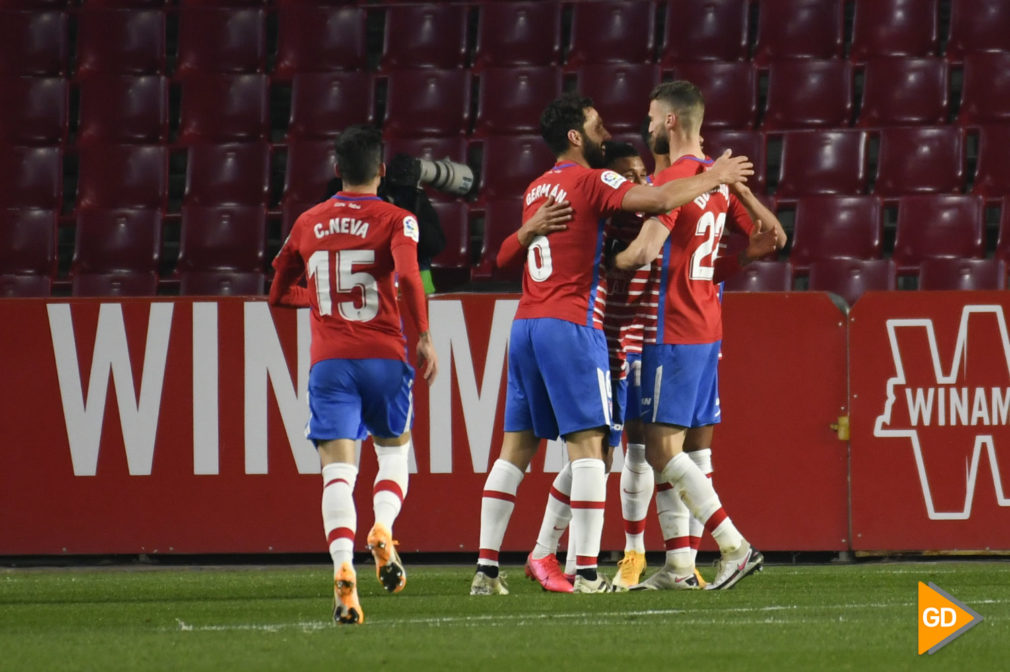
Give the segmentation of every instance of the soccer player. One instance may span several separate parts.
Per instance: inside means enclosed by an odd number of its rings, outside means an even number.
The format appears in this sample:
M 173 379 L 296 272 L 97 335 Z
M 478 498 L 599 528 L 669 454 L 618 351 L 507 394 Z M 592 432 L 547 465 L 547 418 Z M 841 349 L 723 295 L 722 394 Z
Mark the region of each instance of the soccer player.
M 308 384 L 310 415 L 305 434 L 318 448 L 323 476 L 322 517 L 334 569 L 334 621 L 343 624 L 360 624 L 364 621 L 353 562 L 356 515 L 353 491 L 358 472 L 355 459 L 355 442 L 372 434 L 379 466 L 373 489 L 374 524 L 366 538 L 376 562 L 377 578 L 388 592 L 402 591 L 407 577 L 391 534 L 407 491 L 414 370 L 407 361 L 406 346 L 397 299 L 397 278 L 406 310 L 418 333 L 416 351 L 424 380 L 431 384 L 437 372 L 437 356 L 428 331 L 427 311 L 417 258 L 418 224 L 414 215 L 377 197 L 376 191 L 383 172 L 381 132 L 368 125 L 348 127 L 336 140 L 336 171 L 343 181 L 343 190 L 299 216 L 273 264 L 276 271 L 268 299 L 273 306 L 311 307 L 311 366 Z M 308 288 L 295 284 L 306 275 Z
M 614 258 L 616 268 L 631 270 L 660 257 L 661 274 L 655 297 L 656 311 L 646 323 L 642 365 L 642 418 L 646 423 L 646 457 L 657 473 L 657 483 L 668 483 L 679 490 L 691 513 L 702 522 L 719 545 L 722 555 L 716 575 L 707 589 L 728 589 L 763 565 L 763 556 L 742 536 L 724 510 L 711 483 L 683 449 L 687 428 L 713 425 L 719 422 L 717 367 L 722 334 L 721 313 L 713 265 L 726 221 L 751 235 L 758 221 L 765 236 L 777 236 L 777 219 L 744 185 L 734 184 L 712 190 L 668 214 L 646 220 L 634 241 Z M 705 107 L 699 89 L 687 81 L 661 83 L 650 95 L 649 117 L 653 151 L 669 154 L 673 163 L 655 177 L 659 186 L 705 173 L 712 161 L 702 153 L 700 131 Z M 635 589 L 699 588 L 692 563 L 682 561 L 690 554 L 668 554 L 665 566 Z
M 606 348 L 601 327 L 603 288 L 600 272 L 605 217 L 619 210 L 664 213 L 725 182 L 736 182 L 753 173 L 746 158 L 722 156 L 707 173 L 656 188 L 634 185 L 613 171 L 593 169 L 603 164 L 602 142 L 610 138 L 591 100 L 569 93 L 548 104 L 541 117 L 541 134 L 557 158 L 556 165 L 531 183 L 524 194 L 524 221 L 549 198 L 572 204 L 573 217 L 565 230 L 532 239 L 523 276 L 523 292 L 511 331 L 504 436 L 501 454 L 489 472 L 482 500 L 478 567 L 471 585 L 471 595 L 507 594 L 507 588 L 499 577 L 498 556 L 520 481 L 542 438 L 565 437 L 572 466 L 571 505 L 576 542 L 577 565 L 574 592 L 606 592 L 610 583 L 596 571 L 605 495 L 603 446 L 610 423 L 610 389 Z M 554 553 L 537 563 L 537 572 L 562 574 Z M 498 256 L 508 258 L 521 248 L 517 234 L 505 240 Z

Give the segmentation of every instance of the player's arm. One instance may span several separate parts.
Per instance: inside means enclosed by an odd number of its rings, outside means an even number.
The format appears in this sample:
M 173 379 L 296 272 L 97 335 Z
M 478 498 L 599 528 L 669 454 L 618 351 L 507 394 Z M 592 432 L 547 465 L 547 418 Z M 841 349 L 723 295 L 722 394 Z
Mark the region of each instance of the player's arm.
M 567 222 L 571 220 L 572 214 L 571 205 L 567 202 L 557 203 L 553 197 L 549 197 L 541 207 L 515 232 L 503 241 L 496 258 L 497 268 L 507 268 L 519 262 L 525 255 L 526 250 L 536 237 L 567 229 Z
M 300 255 L 286 242 L 272 263 L 275 270 L 274 278 L 271 284 L 268 301 L 270 305 L 297 308 L 310 307 L 309 290 L 296 284 L 304 274 L 304 264 Z
M 404 306 L 418 332 L 418 342 L 416 350 L 423 377 L 430 386 L 437 373 L 437 355 L 430 335 L 424 286 L 419 271 L 416 246 L 411 244 L 403 244 L 391 248 Z
M 708 170 L 695 176 L 673 180 L 658 187 L 636 185 L 626 192 L 621 205 L 621 209 L 634 212 L 644 212 L 650 214 L 660 214 L 668 212 L 687 203 L 700 195 L 716 189 L 720 184 L 733 184 L 744 181 L 746 177 L 753 174 L 753 165 L 746 156 L 731 156 L 728 149 L 713 164 Z
M 764 230 L 770 228 L 774 230 L 777 249 L 782 249 L 787 241 L 787 236 L 777 216 L 760 201 L 748 186 L 741 183 L 731 183 L 730 188 L 732 193 L 736 196 L 740 203 L 744 207 L 757 228 Z
M 748 245 L 737 254 L 717 257 L 713 265 L 713 282 L 717 284 L 723 282 L 751 262 L 762 258 L 774 252 L 778 247 L 776 230 L 769 226 L 765 226 L 759 219 L 749 235 Z
M 639 233 L 626 249 L 616 254 L 613 264 L 617 269 L 628 271 L 636 269 L 651 262 L 657 257 L 670 233 L 669 229 L 656 218 L 649 218 L 643 224 Z

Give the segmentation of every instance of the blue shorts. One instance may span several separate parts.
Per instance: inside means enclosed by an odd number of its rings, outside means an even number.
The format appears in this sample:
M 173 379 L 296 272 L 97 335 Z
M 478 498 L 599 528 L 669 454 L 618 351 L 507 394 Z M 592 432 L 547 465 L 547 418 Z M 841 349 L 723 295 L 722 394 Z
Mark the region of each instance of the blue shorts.
M 540 438 L 552 439 L 595 427 L 609 427 L 611 423 L 611 391 L 608 356 L 603 331 L 553 318 L 514 319 L 510 335 L 508 359 L 508 382 L 505 409 L 505 431 L 515 432 L 531 430 Z
M 622 379 L 615 379 L 612 383 L 612 422 L 608 446 L 617 447 L 621 445 L 624 426 L 629 418 L 636 419 L 640 417 L 641 388 L 641 353 L 626 353 L 626 377 Z
M 646 345 L 643 349 L 641 381 L 641 419 L 646 422 L 667 424 L 690 428 L 717 424 L 722 419 L 718 391 L 718 359 L 721 345 L 719 341 L 711 344 L 685 345 Z
M 404 361 L 389 359 L 329 359 L 315 363 L 309 372 L 308 395 L 310 415 L 305 432 L 306 437 L 314 442 L 337 439 L 364 439 L 369 433 L 380 438 L 398 437 L 410 428 L 412 421 L 412 388 L 414 369 Z

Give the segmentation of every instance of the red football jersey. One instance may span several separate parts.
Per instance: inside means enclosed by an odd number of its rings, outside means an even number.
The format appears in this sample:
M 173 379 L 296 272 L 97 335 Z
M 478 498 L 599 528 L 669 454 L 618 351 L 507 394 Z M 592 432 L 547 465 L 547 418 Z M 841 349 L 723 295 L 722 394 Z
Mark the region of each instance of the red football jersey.
M 713 282 L 713 264 L 718 253 L 720 238 L 727 222 L 748 235 L 754 226 L 747 211 L 725 184 L 658 218 L 671 231 L 656 262 L 659 266 L 658 282 L 651 287 L 651 296 L 644 304 L 654 306 L 644 320 L 645 342 L 660 344 L 702 344 L 715 342 L 722 339 L 721 308 L 719 300 L 719 286 Z M 713 163 L 710 158 L 701 159 L 685 155 L 655 177 L 657 185 L 681 178 L 690 177 L 705 171 Z
M 538 236 L 529 247 L 523 278 L 523 292 L 515 319 L 550 317 L 602 329 L 602 305 L 597 305 L 597 297 L 605 287 L 600 271 L 605 225 L 609 215 L 620 210 L 625 193 L 634 185 L 615 171 L 590 169 L 571 162 L 558 162 L 554 167 L 532 182 L 525 192 L 523 222 L 531 217 L 548 197 L 571 203 L 573 214 L 567 229 L 547 236 Z
M 328 200 L 309 209 L 296 220 L 288 237 L 273 263 L 279 274 L 290 265 L 303 266 L 307 275 L 311 313 L 311 362 L 334 358 L 353 359 L 376 358 L 406 360 L 406 347 L 398 303 L 393 250 L 401 246 L 409 246 L 415 258 L 419 234 L 418 223 L 414 215 L 377 197 L 341 192 Z
M 607 290 L 603 326 L 607 341 L 612 378 L 619 379 L 625 376 L 624 364 L 627 353 L 642 353 L 643 327 L 639 312 L 643 310 L 643 299 L 653 280 L 655 265 L 647 264 L 630 273 L 614 273 L 607 277 Z M 607 239 L 615 239 L 629 244 L 638 234 L 643 222 L 642 215 L 622 211 L 612 217 L 605 232 Z

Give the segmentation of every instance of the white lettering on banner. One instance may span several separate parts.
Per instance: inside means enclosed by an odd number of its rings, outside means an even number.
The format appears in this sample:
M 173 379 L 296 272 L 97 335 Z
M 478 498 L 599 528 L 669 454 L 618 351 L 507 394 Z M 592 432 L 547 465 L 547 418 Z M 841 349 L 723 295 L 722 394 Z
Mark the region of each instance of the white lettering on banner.
M 436 378 L 429 391 L 429 423 L 430 473 L 452 473 L 452 380 L 451 371 L 455 369 L 474 473 L 485 473 L 488 469 L 494 425 L 511 323 L 518 306 L 518 300 L 496 300 L 481 385 L 478 389 L 467 328 L 461 300 L 434 300 L 429 303 L 429 320 L 433 340 L 443 374 Z M 452 366 L 452 356 L 456 357 L 455 367 Z
M 964 507 L 959 511 L 936 511 L 925 465 L 918 428 L 932 425 L 935 411 L 935 426 L 985 426 L 1006 425 L 1010 402 L 1010 388 L 953 387 L 966 364 L 969 326 L 971 316 L 989 315 L 995 317 L 1002 344 L 1006 374 L 1010 378 L 1010 339 L 1003 310 L 1000 305 L 969 305 L 963 307 L 949 373 L 944 374 L 932 319 L 889 319 L 886 325 L 896 373 L 887 383 L 887 399 L 883 413 L 876 418 L 874 437 L 905 438 L 911 440 L 918 476 L 929 518 L 933 520 L 968 520 L 971 516 L 975 488 L 983 450 L 988 458 L 998 505 L 1010 508 L 1010 499 L 1004 494 L 993 436 L 989 433 L 979 433 L 975 435 L 970 464 L 967 468 Z M 906 384 L 905 365 L 897 336 L 897 329 L 922 329 L 927 336 L 936 388 L 904 389 L 909 416 L 909 427 L 892 425 L 892 412 L 896 399 L 895 388 Z
M 192 378 L 193 406 L 193 463 L 194 475 L 214 475 L 219 473 L 219 352 L 218 329 L 218 307 L 216 302 L 194 302 L 192 306 L 192 337 L 193 341 Z
M 319 459 L 313 444 L 304 438 L 303 430 L 308 417 L 307 389 L 310 353 L 309 346 L 310 330 L 308 309 L 299 310 L 297 320 L 297 391 L 292 379 L 267 302 L 246 302 L 244 306 L 244 327 L 245 361 L 244 371 L 245 397 L 244 427 L 245 431 L 245 470 L 247 474 L 268 474 L 267 443 L 267 383 L 269 379 L 282 419 L 292 454 L 299 474 L 320 473 Z
M 135 391 L 122 308 L 120 304 L 104 304 L 100 307 L 86 398 L 82 385 L 70 305 L 50 303 L 47 308 L 56 366 L 74 474 L 78 476 L 96 476 L 110 374 L 114 384 L 129 473 L 138 476 L 146 476 L 151 474 L 173 309 L 172 303 L 151 303 L 150 308 L 139 398 Z

